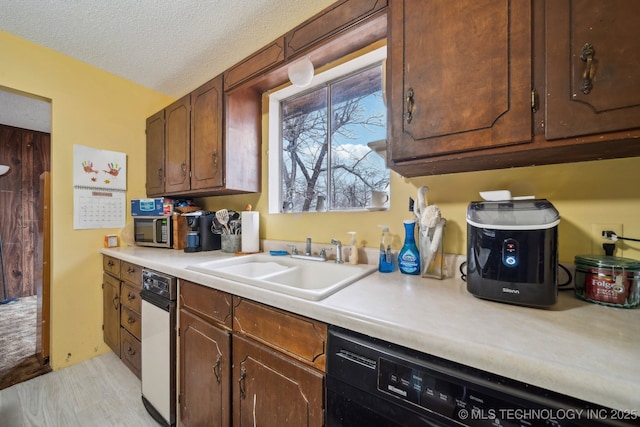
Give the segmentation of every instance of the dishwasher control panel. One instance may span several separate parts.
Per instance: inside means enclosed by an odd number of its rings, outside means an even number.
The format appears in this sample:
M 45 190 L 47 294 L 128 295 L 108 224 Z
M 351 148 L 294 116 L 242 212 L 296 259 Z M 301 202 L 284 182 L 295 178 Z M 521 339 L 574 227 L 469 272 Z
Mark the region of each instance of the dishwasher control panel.
M 177 278 L 161 273 L 143 268 L 142 273 L 142 284 L 143 290 L 150 292 L 171 301 L 175 301 L 177 296 Z
M 327 426 L 352 427 L 364 425 L 375 427 L 432 425 L 514 427 L 551 426 L 555 427 L 578 426 L 631 425 L 611 417 L 603 419 L 602 414 L 611 414 L 612 410 L 548 390 L 514 380 L 334 326 L 330 326 L 327 356 Z

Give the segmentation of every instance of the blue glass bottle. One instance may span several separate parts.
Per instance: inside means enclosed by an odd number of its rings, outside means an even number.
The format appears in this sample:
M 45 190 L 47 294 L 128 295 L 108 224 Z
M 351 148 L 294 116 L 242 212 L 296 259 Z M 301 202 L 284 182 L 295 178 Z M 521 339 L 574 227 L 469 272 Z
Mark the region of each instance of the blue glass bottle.
M 405 230 L 405 237 L 404 244 L 399 254 L 398 261 L 400 272 L 404 274 L 416 275 L 420 275 L 420 258 L 419 251 L 416 245 L 414 236 L 415 224 L 415 220 L 405 220 L 403 223 Z

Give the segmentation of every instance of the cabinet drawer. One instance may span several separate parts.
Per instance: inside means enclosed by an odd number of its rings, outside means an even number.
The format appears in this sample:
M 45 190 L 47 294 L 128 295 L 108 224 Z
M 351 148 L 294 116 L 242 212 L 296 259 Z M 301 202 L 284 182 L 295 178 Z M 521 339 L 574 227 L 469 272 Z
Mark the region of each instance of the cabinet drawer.
M 121 279 L 125 280 L 131 285 L 139 290 L 142 288 L 142 267 L 128 262 L 122 261 L 121 264 L 120 275 Z
M 121 302 L 122 304 L 136 313 L 141 313 L 141 307 L 140 290 L 132 286 L 127 283 L 123 282 L 121 289 Z
M 234 297 L 234 316 L 233 329 L 262 343 L 316 368 L 324 372 L 327 336 L 327 325 L 323 323 L 238 297 Z
M 119 259 L 104 255 L 103 258 L 103 270 L 111 274 L 116 277 L 120 278 L 121 262 Z
M 121 308 L 121 326 L 131 333 L 133 336 L 139 340 L 141 339 L 141 314 L 137 313 L 123 305 Z
M 180 308 L 185 309 L 209 321 L 221 324 L 229 329 L 232 329 L 232 298 L 229 294 L 184 280 L 180 280 Z
M 134 337 L 126 330 L 122 327 L 121 332 L 121 359 L 128 368 L 141 380 L 141 344 L 139 340 Z

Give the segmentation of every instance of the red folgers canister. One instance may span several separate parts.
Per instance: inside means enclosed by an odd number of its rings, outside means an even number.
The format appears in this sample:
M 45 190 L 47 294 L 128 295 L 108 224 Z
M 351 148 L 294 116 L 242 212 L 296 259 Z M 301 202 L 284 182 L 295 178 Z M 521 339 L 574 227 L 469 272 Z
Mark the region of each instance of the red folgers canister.
M 587 301 L 610 306 L 625 308 L 635 308 L 640 302 L 640 261 L 626 258 L 607 256 L 582 255 L 575 257 L 575 292 L 576 296 Z

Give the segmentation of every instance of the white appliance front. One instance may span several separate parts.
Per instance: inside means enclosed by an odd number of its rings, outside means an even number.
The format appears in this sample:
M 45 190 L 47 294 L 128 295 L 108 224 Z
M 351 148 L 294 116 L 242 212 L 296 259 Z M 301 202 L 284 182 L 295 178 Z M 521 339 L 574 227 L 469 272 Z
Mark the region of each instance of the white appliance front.
M 170 337 L 171 326 L 170 321 L 170 313 L 142 299 L 142 355 L 142 394 L 164 419 L 168 424 L 170 423 L 171 399 L 170 389 L 171 385 L 170 375 L 171 369 L 170 352 L 171 354 Z

